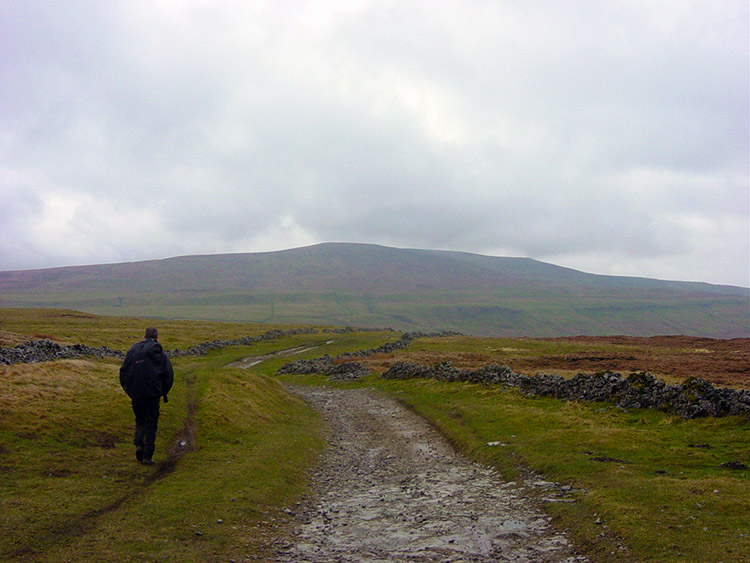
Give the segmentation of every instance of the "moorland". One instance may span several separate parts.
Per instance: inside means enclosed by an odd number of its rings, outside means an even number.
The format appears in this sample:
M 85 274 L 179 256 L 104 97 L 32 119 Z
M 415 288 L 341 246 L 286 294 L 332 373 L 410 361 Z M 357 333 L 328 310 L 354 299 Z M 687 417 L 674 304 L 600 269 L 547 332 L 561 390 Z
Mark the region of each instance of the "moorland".
M 566 502 L 536 501 L 593 561 L 743 561 L 750 552 L 750 420 L 745 416 L 706 417 L 689 420 L 664 412 L 646 409 L 622 410 L 609 403 L 581 403 L 525 394 L 498 386 L 428 380 L 385 380 L 380 375 L 397 362 L 442 363 L 474 368 L 488 363 L 504 364 L 517 372 L 543 371 L 568 377 L 580 372 L 647 370 L 673 384 L 694 376 L 737 389 L 750 389 L 750 338 L 722 340 L 681 336 L 655 337 L 494 338 L 457 335 L 416 337 L 407 346 L 358 358 L 372 373 L 354 381 L 339 381 L 320 374 L 279 375 L 279 369 L 293 358 L 336 357 L 398 341 L 402 333 L 389 330 L 342 330 L 340 326 L 304 325 L 307 331 L 256 341 L 246 346 L 216 346 L 204 355 L 175 357 L 176 383 L 168 404 L 163 406 L 154 469 L 135 464 L 130 441 L 132 412 L 117 379 L 119 359 L 86 357 L 0 366 L 0 511 L 4 532 L 0 538 L 0 556 L 7 561 L 154 561 L 263 560 L 273 552 L 274 542 L 288 534 L 289 510 L 306 493 L 310 471 L 324 446 L 324 431 L 317 413 L 285 388 L 284 384 L 372 388 L 402 402 L 427 419 L 463 453 L 498 470 L 506 479 L 521 481 L 531 474 L 566 487 Z M 173 320 L 100 316 L 73 310 L 0 308 L 0 347 L 42 338 L 122 350 L 141 337 L 144 326 L 157 323 L 165 349 L 187 349 L 197 344 L 301 327 L 292 325 Z
M 636 336 L 679 335 L 719 338 L 750 337 L 750 288 L 590 274 L 526 258 L 493 257 L 460 252 L 402 249 L 366 244 L 330 243 L 275 252 L 180 257 L 139 262 L 7 272 L 0 272 L 0 306 L 68 308 L 106 315 L 275 323 L 323 324 L 340 326 L 391 327 L 397 330 L 456 330 L 469 334 L 491 336 L 631 335 Z

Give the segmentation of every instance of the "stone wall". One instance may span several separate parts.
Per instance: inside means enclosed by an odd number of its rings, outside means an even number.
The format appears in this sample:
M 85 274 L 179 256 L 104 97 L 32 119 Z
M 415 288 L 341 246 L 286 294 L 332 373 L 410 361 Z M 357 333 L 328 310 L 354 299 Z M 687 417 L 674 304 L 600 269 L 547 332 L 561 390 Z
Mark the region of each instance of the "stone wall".
M 369 374 L 371 370 L 359 362 L 353 361 L 346 361 L 336 364 L 330 356 L 325 355 L 318 358 L 297 360 L 286 364 L 279 369 L 278 374 L 294 374 L 298 375 L 317 374 L 327 375 L 332 379 L 342 381 L 349 381 L 359 379 Z
M 8 365 L 18 363 L 32 363 L 90 356 L 101 358 L 107 357 L 124 358 L 124 353 L 105 346 L 94 348 L 82 344 L 68 345 L 62 345 L 48 339 L 30 341 L 10 348 L 0 348 L 0 364 Z
M 669 385 L 647 372 L 632 373 L 626 377 L 614 372 L 591 374 L 579 374 L 569 380 L 558 375 L 541 373 L 531 376 L 516 373 L 506 366 L 491 364 L 476 370 L 459 370 L 447 362 L 433 366 L 429 366 L 408 362 L 399 362 L 381 376 L 387 379 L 428 378 L 443 381 L 464 381 L 473 383 L 494 384 L 516 388 L 529 395 L 543 395 L 569 400 L 611 402 L 621 409 L 653 408 L 673 413 L 685 418 L 695 418 L 705 416 L 750 415 L 750 391 L 718 388 L 701 378 L 690 378 L 680 385 Z
M 30 341 L 10 348 L 0 347 L 0 364 L 32 363 L 90 356 L 101 358 L 108 357 L 123 359 L 125 355 L 124 351 L 114 350 L 106 346 L 94 348 L 81 344 L 63 345 L 48 339 Z M 231 340 L 216 340 L 204 342 L 190 347 L 185 350 L 178 349 L 165 351 L 169 357 L 196 356 L 202 356 L 212 350 L 232 346 L 249 345 L 263 341 L 301 334 L 318 333 L 316 329 L 291 329 L 289 330 L 272 330 L 256 336 L 248 336 Z
M 176 349 L 172 351 L 167 350 L 166 353 L 171 357 L 194 356 L 201 356 L 206 354 L 211 350 L 234 346 L 247 346 L 258 342 L 302 334 L 314 334 L 319 332 L 315 329 L 311 328 L 305 329 L 271 330 L 256 336 L 248 336 L 230 340 L 216 340 L 204 342 L 190 347 L 185 350 Z
M 361 378 L 370 373 L 370 369 L 358 362 L 350 360 L 354 358 L 365 357 L 380 353 L 387 354 L 406 347 L 419 338 L 457 336 L 461 333 L 449 331 L 432 333 L 418 332 L 404 333 L 400 338 L 393 342 L 389 342 L 375 348 L 362 350 L 351 353 L 342 354 L 332 359 L 327 355 L 314 359 L 302 359 L 288 363 L 281 367 L 277 373 L 302 375 L 311 374 L 320 374 L 327 375 L 336 380 L 353 380 Z
M 441 332 L 415 332 L 405 333 L 396 341 L 386 343 L 375 348 L 357 351 L 339 356 L 340 358 L 353 357 L 366 357 L 371 355 L 380 353 L 387 354 L 406 347 L 410 345 L 415 339 L 422 338 L 430 338 L 454 336 L 460 336 L 462 333 L 450 331 L 443 331 Z

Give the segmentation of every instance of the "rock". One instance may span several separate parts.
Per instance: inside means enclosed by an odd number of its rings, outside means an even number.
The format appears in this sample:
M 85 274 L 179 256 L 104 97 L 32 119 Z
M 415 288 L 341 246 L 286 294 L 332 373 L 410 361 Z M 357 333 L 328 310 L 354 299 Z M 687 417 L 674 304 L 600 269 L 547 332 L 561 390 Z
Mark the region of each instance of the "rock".
M 311 334 L 319 332 L 315 329 L 311 328 L 305 328 L 307 329 L 271 330 L 256 336 L 248 336 L 230 340 L 216 340 L 205 342 L 192 346 L 186 350 L 182 350 L 176 349 L 171 351 L 166 350 L 167 355 L 171 357 L 192 356 L 201 356 L 206 354 L 212 350 L 232 346 L 247 346 L 259 342 L 276 339 L 288 336 L 292 336 L 300 334 Z
M 721 467 L 727 469 L 740 470 L 744 470 L 748 468 L 747 465 L 741 462 L 737 461 L 729 461 L 731 462 L 726 462 L 721 464 Z
M 277 374 L 292 374 L 301 375 L 317 373 L 325 374 L 334 367 L 333 360 L 327 355 L 316 359 L 304 359 L 298 360 L 285 364 L 278 370 Z
M 538 480 L 531 483 L 531 485 L 535 487 L 540 487 L 544 488 L 549 487 L 554 487 L 557 485 L 553 482 L 542 480 Z
M 684 418 L 750 414 L 750 391 L 719 388 L 700 378 L 691 378 L 681 385 L 670 386 L 647 372 L 632 373 L 626 378 L 615 372 L 602 372 L 594 374 L 579 374 L 568 380 L 553 374 L 538 373 L 532 377 L 515 373 L 509 367 L 491 364 L 476 370 L 460 370 L 453 368 L 449 362 L 428 366 L 411 362 L 399 362 L 380 376 L 386 379 L 428 378 L 443 381 L 464 381 L 473 383 L 494 384 L 517 388 L 529 395 L 545 395 L 568 400 L 604 402 L 613 402 L 622 412 L 634 409 L 652 408 L 674 413 Z M 693 447 L 711 447 L 707 445 L 694 445 Z
M 623 460 L 619 459 L 610 457 L 605 455 L 606 456 L 599 456 L 590 458 L 591 461 L 600 462 L 604 462 L 623 463 L 627 463 Z
M 331 379 L 339 381 L 350 381 L 357 380 L 369 375 L 370 371 L 368 368 L 359 362 L 344 362 L 331 368 L 327 373 Z
M 95 348 L 81 344 L 63 345 L 48 339 L 27 342 L 11 348 L 0 348 L 0 364 L 31 363 L 92 356 L 100 358 L 111 357 L 123 359 L 125 355 L 124 351 L 114 350 L 106 346 Z M 201 343 L 184 350 L 165 350 L 166 355 L 172 357 L 205 355 L 210 350 L 231 346 L 248 345 L 262 341 L 300 334 L 307 334 L 317 332 L 316 329 L 309 329 L 272 330 L 257 336 L 248 336 L 232 340 L 217 340 Z
M 306 359 L 298 360 L 286 364 L 278 370 L 277 374 L 293 374 L 297 375 L 316 374 L 321 374 L 330 376 L 332 380 L 345 381 L 350 381 L 359 379 L 369 374 L 370 370 L 365 366 L 359 362 L 350 361 L 341 363 L 336 365 L 328 355 L 315 359 Z
M 8 365 L 18 363 L 33 363 L 91 356 L 100 358 L 109 357 L 124 358 L 124 352 L 113 350 L 106 346 L 95 348 L 81 344 L 69 345 L 63 345 L 48 339 L 30 341 L 11 348 L 0 348 L 0 364 Z

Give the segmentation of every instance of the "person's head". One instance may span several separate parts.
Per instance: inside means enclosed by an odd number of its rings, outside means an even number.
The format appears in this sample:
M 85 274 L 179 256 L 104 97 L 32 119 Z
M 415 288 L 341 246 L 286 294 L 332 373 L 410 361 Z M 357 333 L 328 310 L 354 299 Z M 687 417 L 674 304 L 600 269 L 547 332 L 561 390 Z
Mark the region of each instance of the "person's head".
M 158 332 L 156 328 L 152 327 L 148 327 L 145 332 L 145 338 L 149 338 L 151 339 L 158 340 Z

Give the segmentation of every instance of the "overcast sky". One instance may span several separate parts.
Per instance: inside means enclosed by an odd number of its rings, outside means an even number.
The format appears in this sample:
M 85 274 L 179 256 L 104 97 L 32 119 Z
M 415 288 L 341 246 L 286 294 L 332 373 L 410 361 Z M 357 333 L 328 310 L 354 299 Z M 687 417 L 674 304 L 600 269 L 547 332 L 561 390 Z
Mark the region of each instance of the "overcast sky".
M 501 256 L 525 256 L 594 273 L 750 285 L 749 92 L 749 17 L 747 0 L 556 0 L 417 0 L 57 1 L 0 1 L 0 270 L 128 261 L 194 254 L 277 250 L 328 241 L 367 242 L 399 247 L 458 250 Z

